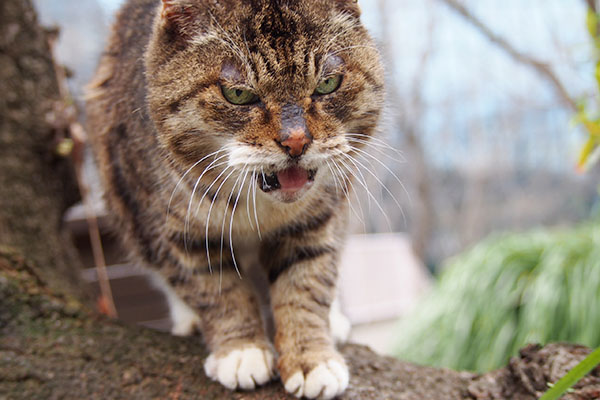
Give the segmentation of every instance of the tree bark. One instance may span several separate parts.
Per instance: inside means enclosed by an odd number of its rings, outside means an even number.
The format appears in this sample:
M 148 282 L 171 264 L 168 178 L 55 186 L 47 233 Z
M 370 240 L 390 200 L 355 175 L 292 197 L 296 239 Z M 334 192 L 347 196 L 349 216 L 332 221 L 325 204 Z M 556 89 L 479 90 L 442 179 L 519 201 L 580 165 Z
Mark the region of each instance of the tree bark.
M 274 382 L 253 392 L 232 392 L 209 380 L 204 374 L 202 366 L 206 352 L 199 337 L 182 338 L 109 320 L 92 312 L 80 299 L 77 263 L 71 244 L 61 233 L 61 214 L 71 198 L 73 178 L 67 163 L 54 155 L 55 141 L 65 127 L 49 116 L 62 112 L 55 76 L 44 33 L 37 25 L 29 0 L 4 0 L 0 5 L 0 128 L 0 301 L 0 400 L 19 399 L 290 399 L 279 382 Z M 341 349 L 350 366 L 352 375 L 350 386 L 341 399 L 535 399 L 543 390 L 588 353 L 588 349 L 572 345 L 550 345 L 543 349 L 534 346 L 526 349 L 505 368 L 483 375 L 413 365 L 375 354 L 366 347 L 349 344 Z M 577 386 L 565 399 L 591 399 L 600 396 L 600 369 L 597 369 Z
M 37 276 L 25 259 L 16 252 L 0 251 L 0 382 L 0 399 L 235 399 L 239 400 L 294 399 L 285 393 L 280 382 L 275 382 L 251 392 L 232 392 L 204 376 L 202 365 L 206 353 L 198 337 L 182 338 L 134 326 L 126 326 L 90 313 L 70 297 L 54 294 Z M 522 350 L 520 356 L 512 359 L 507 367 L 484 375 L 419 366 L 380 356 L 363 346 L 348 344 L 340 348 L 351 369 L 351 385 L 340 399 L 354 400 L 391 399 L 403 400 L 494 399 L 535 400 L 548 387 L 547 382 L 554 382 L 589 353 L 589 349 L 577 345 L 554 344 L 544 347 L 530 346 Z M 596 369 L 562 399 L 573 400 L 598 399 L 600 395 L 600 367 Z
M 66 207 L 75 200 L 76 193 L 72 171 L 68 160 L 55 155 L 55 149 L 60 139 L 66 135 L 67 125 L 63 118 L 66 104 L 60 97 L 52 58 L 49 51 L 46 33 L 38 26 L 35 13 L 29 1 L 3 0 L 0 4 L 0 244 L 20 249 L 33 263 L 39 275 L 55 289 L 61 291 L 72 291 L 77 289 L 78 264 L 74 249 L 61 228 L 61 216 Z

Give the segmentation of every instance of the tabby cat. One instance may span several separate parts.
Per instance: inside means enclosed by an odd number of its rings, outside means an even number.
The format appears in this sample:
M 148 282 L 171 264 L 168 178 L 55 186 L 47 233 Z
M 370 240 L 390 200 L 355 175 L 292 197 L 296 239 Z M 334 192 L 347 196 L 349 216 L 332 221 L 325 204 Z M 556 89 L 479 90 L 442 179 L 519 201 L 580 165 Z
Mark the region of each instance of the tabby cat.
M 184 335 L 199 329 L 211 353 L 204 365 L 207 375 L 231 389 L 251 389 L 279 375 L 287 391 L 299 397 L 328 399 L 343 393 L 349 382 L 349 371 L 342 356 L 336 351 L 329 329 L 329 309 L 334 298 L 340 249 L 346 227 L 349 185 L 356 166 L 354 157 L 374 132 L 382 108 L 383 75 L 377 50 L 361 23 L 358 0 L 129 0 L 118 13 L 111 37 L 89 89 L 87 107 L 89 129 L 105 188 L 108 207 L 117 218 L 117 229 L 132 252 L 133 261 L 156 271 L 168 287 L 175 333 Z M 253 264 L 268 282 L 268 297 L 275 329 L 273 346 L 265 329 L 258 295 L 247 274 Z

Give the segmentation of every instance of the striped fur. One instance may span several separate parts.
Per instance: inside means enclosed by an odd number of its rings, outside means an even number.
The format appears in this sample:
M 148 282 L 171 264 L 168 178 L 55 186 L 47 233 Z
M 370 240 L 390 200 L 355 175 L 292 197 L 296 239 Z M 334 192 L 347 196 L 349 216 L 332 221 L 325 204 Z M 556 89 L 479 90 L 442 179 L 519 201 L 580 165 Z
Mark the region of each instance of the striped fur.
M 382 105 L 383 76 L 377 51 L 359 20 L 359 6 L 352 0 L 129 0 L 119 13 L 109 43 L 88 91 L 87 110 L 92 141 L 104 184 L 108 206 L 115 215 L 117 232 L 124 238 L 136 263 L 156 270 L 190 308 L 198 314 L 199 328 L 211 353 L 206 370 L 229 387 L 251 388 L 254 384 L 241 378 L 230 383 L 220 369 L 219 360 L 255 360 L 257 354 L 272 354 L 272 347 L 264 329 L 257 292 L 244 275 L 256 261 L 270 284 L 269 298 L 276 329 L 274 343 L 278 356 L 278 370 L 287 389 L 297 395 L 328 398 L 344 391 L 346 367 L 329 334 L 327 314 L 334 296 L 339 255 L 347 218 L 346 192 L 353 172 L 352 158 L 357 142 L 349 143 L 346 134 L 373 135 Z M 259 190 L 261 176 L 293 166 L 316 172 L 314 183 L 291 197 Z M 294 121 L 301 120 L 312 141 L 301 157 L 291 157 L 277 141 L 292 109 Z M 259 95 L 259 103 L 237 106 L 224 100 L 220 85 L 243 87 Z M 321 80 L 332 74 L 343 75 L 342 84 L 336 92 L 321 97 L 312 94 Z M 327 374 L 340 378 L 336 387 L 328 386 Z M 252 378 L 255 384 L 265 383 L 263 378 Z

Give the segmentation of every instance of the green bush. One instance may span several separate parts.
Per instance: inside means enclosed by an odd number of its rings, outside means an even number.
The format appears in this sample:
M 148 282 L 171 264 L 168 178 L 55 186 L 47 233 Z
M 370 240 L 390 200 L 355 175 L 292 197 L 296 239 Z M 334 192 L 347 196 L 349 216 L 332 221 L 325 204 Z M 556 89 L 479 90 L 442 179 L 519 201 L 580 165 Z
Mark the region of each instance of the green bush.
M 424 297 L 413 313 L 400 321 L 396 354 L 398 358 L 422 364 L 483 372 L 502 366 L 525 344 L 564 341 L 579 343 L 592 347 L 600 346 L 600 225 L 586 224 L 571 230 L 555 231 L 541 231 L 492 237 L 450 261 L 432 291 Z

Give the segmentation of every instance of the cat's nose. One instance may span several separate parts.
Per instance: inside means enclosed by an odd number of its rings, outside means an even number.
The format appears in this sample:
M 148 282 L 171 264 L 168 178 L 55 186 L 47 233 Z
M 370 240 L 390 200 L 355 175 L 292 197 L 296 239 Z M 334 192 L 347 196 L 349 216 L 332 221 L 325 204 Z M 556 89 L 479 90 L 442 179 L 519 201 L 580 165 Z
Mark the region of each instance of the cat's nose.
M 283 136 L 277 141 L 287 154 L 294 158 L 297 158 L 303 155 L 308 147 L 312 141 L 312 138 L 308 132 L 303 127 L 299 127 L 290 130 Z
M 283 106 L 281 112 L 281 129 L 279 137 L 276 141 L 286 152 L 291 158 L 297 158 L 303 155 L 313 139 L 308 129 L 305 118 L 303 109 L 299 105 L 291 103 Z

